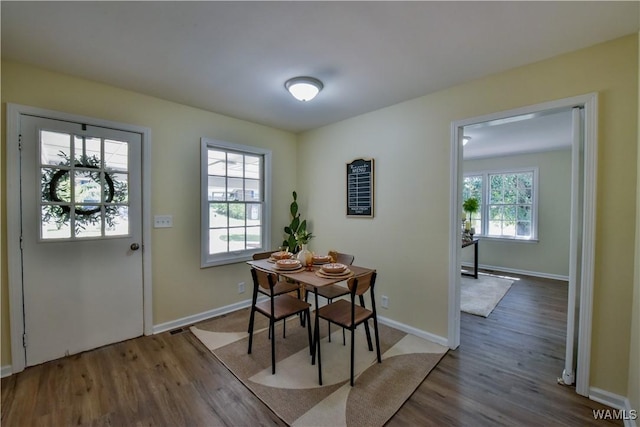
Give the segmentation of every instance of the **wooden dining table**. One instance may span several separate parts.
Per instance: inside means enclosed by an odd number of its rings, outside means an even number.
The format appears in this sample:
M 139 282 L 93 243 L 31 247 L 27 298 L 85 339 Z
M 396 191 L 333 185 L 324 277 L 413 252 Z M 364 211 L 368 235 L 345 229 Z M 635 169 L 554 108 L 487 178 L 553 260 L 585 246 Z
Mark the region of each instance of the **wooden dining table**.
M 321 268 L 321 265 L 315 265 L 310 269 L 306 269 L 294 272 L 276 268 L 275 263 L 265 258 L 260 260 L 252 260 L 246 262 L 251 266 L 261 270 L 268 271 L 299 283 L 301 287 L 301 292 L 305 291 L 304 285 L 309 285 L 316 290 L 321 287 L 331 285 L 337 283 L 375 271 L 374 269 L 352 265 L 347 266 L 353 275 L 346 277 L 321 277 L 315 273 Z M 312 351 L 313 356 L 311 364 L 315 364 L 316 352 L 316 344 L 320 339 L 319 318 L 315 315 Z M 319 307 L 318 297 L 318 293 L 314 291 L 314 296 L 315 308 Z M 317 362 L 321 364 L 320 357 Z M 322 384 L 322 378 L 318 379 Z

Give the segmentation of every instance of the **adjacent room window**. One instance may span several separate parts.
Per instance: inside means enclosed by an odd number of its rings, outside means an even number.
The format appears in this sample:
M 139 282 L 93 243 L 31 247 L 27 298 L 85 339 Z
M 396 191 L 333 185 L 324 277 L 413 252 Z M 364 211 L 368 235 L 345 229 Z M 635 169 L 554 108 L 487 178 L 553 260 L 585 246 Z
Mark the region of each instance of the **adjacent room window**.
M 480 202 L 480 213 L 472 218 L 472 224 L 476 229 L 476 233 L 488 237 L 497 238 L 531 240 L 537 239 L 537 192 L 538 172 L 537 168 L 519 170 L 474 172 L 465 175 L 463 189 L 463 200 L 469 197 L 476 197 Z
M 202 138 L 202 267 L 240 262 L 251 258 L 252 253 L 268 249 L 270 239 L 268 235 L 269 226 L 268 219 L 269 205 L 270 161 L 271 155 L 270 151 L 259 148 Z

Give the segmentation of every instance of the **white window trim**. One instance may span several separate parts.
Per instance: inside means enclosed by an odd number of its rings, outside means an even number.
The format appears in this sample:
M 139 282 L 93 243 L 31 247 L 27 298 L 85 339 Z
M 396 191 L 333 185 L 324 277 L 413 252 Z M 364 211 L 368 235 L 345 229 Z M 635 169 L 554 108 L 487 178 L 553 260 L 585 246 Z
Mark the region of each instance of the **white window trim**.
M 244 262 L 252 258 L 253 253 L 264 251 L 270 246 L 271 214 L 271 162 L 272 154 L 271 150 L 262 148 L 201 137 L 201 167 L 200 171 L 201 179 L 201 268 Z M 209 203 L 207 191 L 208 187 L 208 152 L 209 148 L 217 148 L 236 151 L 248 154 L 261 155 L 264 159 L 264 196 L 264 204 L 261 248 L 230 252 L 223 254 L 209 255 L 209 216 Z
M 502 236 L 483 234 L 479 233 L 476 236 L 486 239 L 501 241 L 530 242 L 538 242 L 538 220 L 539 200 L 538 196 L 539 178 L 539 167 L 523 167 L 521 168 L 493 169 L 489 170 L 464 171 L 463 179 L 469 176 L 482 176 L 482 197 L 481 216 L 482 230 L 485 231 L 489 228 L 488 220 L 489 222 L 488 207 L 489 193 L 488 176 L 494 174 L 507 174 L 529 172 L 533 172 L 533 185 L 531 223 L 531 237 L 526 238 L 511 236 Z

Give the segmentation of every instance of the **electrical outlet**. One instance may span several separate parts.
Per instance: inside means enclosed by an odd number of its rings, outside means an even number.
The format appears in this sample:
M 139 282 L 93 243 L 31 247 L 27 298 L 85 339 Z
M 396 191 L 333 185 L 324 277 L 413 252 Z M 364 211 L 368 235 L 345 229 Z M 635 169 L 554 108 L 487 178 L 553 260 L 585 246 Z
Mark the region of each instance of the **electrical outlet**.
M 382 308 L 388 309 L 389 300 L 388 296 L 383 295 L 381 298 L 381 304 Z
M 238 285 L 238 293 L 241 294 L 245 292 L 245 282 L 239 282 Z

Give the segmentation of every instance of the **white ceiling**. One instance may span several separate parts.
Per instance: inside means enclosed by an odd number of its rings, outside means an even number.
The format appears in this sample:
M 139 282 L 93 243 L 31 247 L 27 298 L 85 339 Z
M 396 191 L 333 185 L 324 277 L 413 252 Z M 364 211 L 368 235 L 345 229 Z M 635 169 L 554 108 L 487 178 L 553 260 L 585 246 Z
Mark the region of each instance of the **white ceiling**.
M 111 2 L 1 2 L 2 58 L 24 62 L 246 120 L 296 132 L 316 128 L 491 74 L 639 31 L 639 2 L 479 2 L 337 2 L 206 2 Z M 302 103 L 292 98 L 284 89 L 285 79 L 306 74 L 323 80 L 325 88 L 313 102 Z
M 546 112 L 516 116 L 508 118 L 486 122 L 464 127 L 464 136 L 471 137 L 462 150 L 464 159 L 492 157 L 566 149 L 570 149 L 572 141 L 572 113 L 570 108 L 562 111 Z

